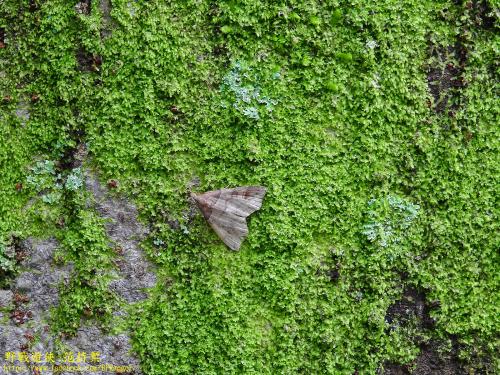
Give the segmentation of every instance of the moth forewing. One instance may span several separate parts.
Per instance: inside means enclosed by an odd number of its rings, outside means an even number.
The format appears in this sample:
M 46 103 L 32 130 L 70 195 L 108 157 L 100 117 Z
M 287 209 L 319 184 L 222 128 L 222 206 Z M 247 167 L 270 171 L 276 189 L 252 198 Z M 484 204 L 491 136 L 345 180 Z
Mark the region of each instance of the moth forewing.
M 248 234 L 248 228 L 246 222 L 246 217 L 257 210 L 261 208 L 263 198 L 266 192 L 266 188 L 259 186 L 249 186 L 247 187 L 239 187 L 232 189 L 224 189 L 212 191 L 197 195 L 192 195 L 203 215 L 210 225 L 227 246 L 233 250 L 238 250 L 243 240 Z
M 248 228 L 244 217 L 234 215 L 230 218 L 226 217 L 220 217 L 216 215 L 212 215 L 212 217 L 208 221 L 210 225 L 219 236 L 224 243 L 233 250 L 238 250 L 241 244 L 248 234 Z

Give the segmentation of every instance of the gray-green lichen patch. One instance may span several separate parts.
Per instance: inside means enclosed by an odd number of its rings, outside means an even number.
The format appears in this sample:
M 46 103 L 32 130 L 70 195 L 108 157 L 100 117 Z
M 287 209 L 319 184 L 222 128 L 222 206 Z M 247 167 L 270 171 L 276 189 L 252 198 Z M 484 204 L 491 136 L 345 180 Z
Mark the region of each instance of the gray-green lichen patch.
M 367 221 L 363 226 L 363 233 L 369 241 L 378 245 L 384 247 L 401 242 L 403 238 L 407 233 L 413 221 L 416 219 L 420 209 L 419 205 L 411 203 L 407 200 L 395 195 L 390 195 L 377 199 L 373 198 L 368 203 Z
M 223 79 L 221 89 L 221 93 L 229 93 L 232 97 L 229 102 L 223 100 L 222 105 L 225 109 L 230 105 L 238 112 L 251 119 L 260 120 L 259 107 L 271 113 L 278 101 L 270 98 L 263 94 L 258 80 L 258 76 L 253 70 L 244 63 L 240 62 L 235 62 Z M 279 72 L 272 77 L 279 80 Z

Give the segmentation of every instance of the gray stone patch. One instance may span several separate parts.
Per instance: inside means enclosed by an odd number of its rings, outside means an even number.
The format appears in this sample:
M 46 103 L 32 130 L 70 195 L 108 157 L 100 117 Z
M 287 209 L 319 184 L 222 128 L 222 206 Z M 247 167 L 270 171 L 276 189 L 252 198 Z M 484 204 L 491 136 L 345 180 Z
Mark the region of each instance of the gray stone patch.
M 148 233 L 147 228 L 138 221 L 138 213 L 136 207 L 126 200 L 119 198 L 112 198 L 108 197 L 106 191 L 89 171 L 86 172 L 86 188 L 94 194 L 96 209 L 102 217 L 110 220 L 106 225 L 106 231 L 111 240 L 116 244 L 115 248 L 119 254 L 119 258 L 116 263 L 119 269 L 119 278 L 110 282 L 110 288 L 125 300 L 130 303 L 136 302 L 145 299 L 147 295 L 144 290 L 155 286 L 156 282 L 156 276 L 153 265 L 144 257 L 143 253 L 140 249 L 140 242 Z
M 117 366 L 129 366 L 135 370 L 134 374 L 140 374 L 139 369 L 140 362 L 131 351 L 131 346 L 129 336 L 125 333 L 113 336 L 109 335 L 103 335 L 100 329 L 95 326 L 87 326 L 79 329 L 76 336 L 68 340 L 65 340 L 65 345 L 69 351 L 74 353 L 81 352 L 91 353 L 97 351 L 100 355 L 100 363 L 105 364 L 111 364 Z
M 54 340 L 48 328 L 50 309 L 58 303 L 58 285 L 68 279 L 72 268 L 71 264 L 60 267 L 54 266 L 53 258 L 54 252 L 58 245 L 57 241 L 53 239 L 43 240 L 37 240 L 30 238 L 24 241 L 23 247 L 27 252 L 27 256 L 20 266 L 23 270 L 15 282 L 12 291 L 0 291 L 0 308 L 7 306 L 8 310 L 2 318 L 0 325 L 0 352 L 3 358 L 6 352 L 23 352 L 32 353 L 38 351 L 44 353 L 54 351 Z M 15 374 L 33 374 L 29 370 L 17 372 Z M 17 365 L 30 365 L 30 363 L 13 362 Z M 53 373 L 49 371 L 43 373 L 49 375 Z M 35 337 L 39 340 L 34 344 Z
M 112 18 L 111 17 L 111 13 L 112 7 L 111 0 L 100 0 L 99 5 L 103 16 L 102 20 L 101 39 L 106 39 L 110 37 L 112 33 L 112 28 L 115 26 Z
M 29 119 L 30 118 L 29 105 L 28 103 L 24 101 L 20 101 L 17 106 L 16 111 L 16 116 L 20 119 L 22 126 L 25 126 Z
M 12 299 L 13 295 L 12 291 L 8 290 L 0 290 L 0 309 L 10 306 Z
M 4 319 L 8 319 L 8 314 L 6 314 L 6 310 L 7 312 L 10 307 L 12 302 L 13 293 L 9 290 L 0 290 L 0 337 L 1 335 L 2 329 L 1 325 L 4 320 Z
M 45 241 L 37 241 L 30 239 L 26 241 L 29 253 L 27 258 L 21 265 L 27 270 L 21 273 L 17 278 L 15 282 L 15 290 L 21 293 L 25 293 L 29 297 L 31 309 L 35 311 L 46 311 L 51 307 L 57 306 L 58 298 L 58 287 L 61 282 L 67 282 L 72 269 L 72 264 L 68 264 L 63 267 L 57 267 L 53 265 L 53 254 L 58 245 L 56 241 L 52 239 Z

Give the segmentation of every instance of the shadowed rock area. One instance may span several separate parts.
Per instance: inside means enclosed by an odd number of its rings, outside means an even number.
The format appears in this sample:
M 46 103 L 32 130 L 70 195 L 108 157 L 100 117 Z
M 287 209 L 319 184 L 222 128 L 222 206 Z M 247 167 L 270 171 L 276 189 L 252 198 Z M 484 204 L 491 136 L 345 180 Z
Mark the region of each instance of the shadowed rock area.
M 416 359 L 408 364 L 400 364 L 386 363 L 383 370 L 379 373 L 386 375 L 426 375 L 430 374 L 441 375 L 453 375 L 466 374 L 463 364 L 458 357 L 456 344 L 451 352 L 444 352 L 439 350 L 439 343 L 433 340 L 426 342 L 416 337 L 414 342 L 420 346 L 420 353 Z M 389 330 L 392 330 L 399 326 L 403 327 L 414 323 L 421 331 L 433 329 L 435 322 L 430 315 L 430 311 L 439 307 L 438 301 L 427 302 L 425 292 L 410 286 L 405 289 L 401 299 L 396 301 L 388 308 L 385 319 L 389 326 Z
M 430 344 L 422 346 L 420 355 L 411 363 L 407 365 L 400 365 L 394 364 L 386 365 L 382 374 L 387 375 L 464 375 L 469 374 L 463 367 L 457 355 L 456 350 L 448 354 L 444 354 L 439 352 L 437 343 L 430 343 Z

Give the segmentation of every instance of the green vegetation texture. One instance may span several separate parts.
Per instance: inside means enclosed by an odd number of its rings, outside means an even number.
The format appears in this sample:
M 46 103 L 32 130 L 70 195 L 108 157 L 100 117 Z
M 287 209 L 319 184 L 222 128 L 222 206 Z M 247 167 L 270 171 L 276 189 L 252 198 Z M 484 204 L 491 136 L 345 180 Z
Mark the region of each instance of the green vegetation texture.
M 106 287 L 114 255 L 97 212 L 88 207 L 81 169 L 62 167 L 70 150 L 85 142 L 90 156 L 83 167 L 99 169 L 103 183 L 111 179 L 118 181 L 117 191 L 133 200 L 151 231 L 142 248 L 158 267 L 159 281 L 150 298 L 133 308 L 128 324 L 133 330 L 133 346 L 147 375 L 244 373 L 249 374 L 373 374 L 387 362 L 409 363 L 419 354 L 419 343 L 440 340 L 446 353 L 454 339 L 467 366 L 492 372 L 497 368 L 500 303 L 498 197 L 500 168 L 498 79 L 499 67 L 498 2 L 394 0 L 368 1 L 177 1 L 113 0 L 109 16 L 92 0 L 89 15 L 75 8 L 76 0 L 0 1 L 0 27 L 5 39 L 0 56 L 0 276 L 5 286 L 16 268 L 6 249 L 18 238 L 53 235 L 61 241 L 60 261 L 75 263 L 71 282 L 61 289 L 61 303 L 53 313 L 53 331 L 74 333 L 83 317 L 94 317 L 108 325 L 111 307 L 119 302 Z M 253 184 L 269 188 L 262 209 L 249 219 L 250 234 L 239 252 L 230 252 L 199 215 L 190 215 L 189 193 Z M 424 291 L 435 323 L 433 329 L 387 323 L 386 312 L 410 284 Z M 430 90 L 429 71 L 448 73 L 453 66 L 462 85 L 442 86 L 436 97 Z M 30 118 L 19 116 L 27 108 Z

